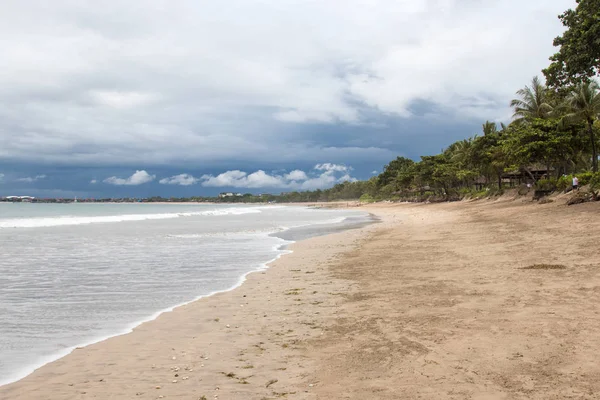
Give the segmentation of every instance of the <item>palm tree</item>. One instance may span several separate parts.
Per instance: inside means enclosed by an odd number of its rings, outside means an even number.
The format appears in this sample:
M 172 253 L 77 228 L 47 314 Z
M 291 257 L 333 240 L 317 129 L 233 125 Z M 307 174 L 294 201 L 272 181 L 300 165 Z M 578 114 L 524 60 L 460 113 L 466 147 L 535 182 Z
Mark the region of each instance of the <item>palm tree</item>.
M 470 162 L 471 153 L 473 145 L 473 140 L 470 138 L 455 142 L 449 146 L 448 151 L 450 154 L 451 160 L 458 163 L 462 167 L 467 166 Z
M 593 81 L 582 82 L 571 91 L 566 100 L 567 114 L 562 118 L 566 122 L 586 122 L 592 149 L 592 167 L 594 172 L 598 172 L 598 156 L 595 136 L 593 126 L 594 122 L 599 118 L 600 112 L 600 87 L 597 82 Z
M 486 121 L 482 126 L 482 128 L 484 136 L 485 136 L 496 133 L 497 132 L 497 128 L 496 123 L 488 121 Z
M 553 109 L 550 100 L 547 87 L 536 76 L 532 79 L 531 86 L 526 86 L 515 93 L 520 97 L 511 101 L 510 105 L 514 110 L 513 118 L 516 123 L 521 123 L 534 118 L 547 118 Z

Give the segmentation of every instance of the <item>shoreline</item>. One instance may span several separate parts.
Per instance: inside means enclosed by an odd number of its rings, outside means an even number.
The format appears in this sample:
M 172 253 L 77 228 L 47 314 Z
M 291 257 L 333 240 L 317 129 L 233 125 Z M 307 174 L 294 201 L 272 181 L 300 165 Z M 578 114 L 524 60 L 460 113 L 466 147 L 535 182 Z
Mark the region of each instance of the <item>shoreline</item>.
M 289 282 L 289 274 L 298 274 L 289 270 L 290 266 L 304 266 L 309 254 L 311 259 L 326 261 L 326 257 L 339 255 L 342 248 L 331 246 L 326 251 L 315 244 L 359 237 L 380 224 L 372 224 L 364 227 L 298 241 L 288 247 L 288 253 L 269 263 L 268 269 L 247 274 L 243 284 L 229 291 L 218 293 L 184 305 L 138 326 L 130 333 L 110 338 L 75 350 L 66 356 L 43 366 L 21 380 L 0 387 L 0 397 L 23 399 L 46 399 L 44 392 L 52 392 L 52 399 L 71 399 L 94 393 L 101 398 L 105 397 L 106 384 L 114 379 L 118 380 L 110 390 L 117 398 L 154 398 L 171 396 L 183 389 L 184 384 L 197 383 L 202 389 L 203 377 L 193 380 L 192 373 L 200 370 L 205 374 L 209 371 L 213 378 L 224 380 L 210 386 L 210 398 L 215 391 L 225 396 L 229 378 L 220 373 L 230 369 L 219 365 L 209 368 L 208 354 L 214 352 L 223 353 L 228 351 L 229 341 L 221 336 L 225 333 L 233 334 L 242 323 L 234 323 L 236 317 L 245 319 L 238 311 L 246 313 L 250 310 L 249 297 L 242 293 L 257 292 L 252 310 L 257 316 L 244 320 L 246 324 L 256 323 L 256 318 L 269 319 L 274 309 L 263 303 L 265 296 L 270 303 L 272 297 L 264 292 L 264 288 L 269 288 L 273 281 L 285 276 L 283 282 Z M 200 340 L 204 345 L 195 362 L 182 366 L 179 360 L 189 354 L 189 350 L 182 355 L 173 351 L 182 340 L 187 341 Z M 111 364 L 123 362 L 128 365 L 130 357 L 139 357 L 142 352 L 143 359 L 152 358 L 154 362 L 144 365 L 144 371 L 133 370 L 128 366 L 115 367 Z M 237 351 L 247 351 L 248 332 L 237 331 L 235 342 L 246 348 Z M 173 368 L 185 370 L 189 379 L 176 379 Z M 172 331 L 167 327 L 175 324 L 180 327 L 186 322 L 194 327 Z M 279 322 L 287 320 L 280 314 L 286 312 L 287 306 L 272 317 Z M 138 382 L 140 372 L 142 377 L 149 374 L 153 376 L 152 382 Z M 202 315 L 202 323 L 188 321 L 191 315 Z M 227 359 L 226 366 L 236 359 L 236 352 Z M 307 275 L 314 279 L 317 275 L 316 271 L 306 271 Z M 252 348 L 260 348 L 265 343 L 259 340 Z M 307 334 L 313 331 L 308 325 L 303 327 Z M 296 305 L 293 299 L 288 297 L 289 305 Z M 166 337 L 174 341 L 169 344 L 164 342 Z M 159 349 L 166 353 L 158 357 Z M 121 374 L 134 374 L 125 378 Z M 285 371 L 277 368 L 272 372 Z M 281 350 L 289 349 L 286 344 Z M 245 299 L 245 304 L 237 304 Z M 195 347 L 188 343 L 187 348 Z M 140 363 L 133 362 L 138 368 Z
M 117 333 L 97 339 L 92 339 L 84 343 L 72 346 L 54 355 L 46 357 L 45 361 L 41 361 L 34 366 L 25 368 L 25 370 L 30 372 L 19 373 L 20 377 L 14 378 L 10 378 L 5 382 L 0 380 L 0 390 L 5 386 L 21 381 L 38 370 L 52 363 L 70 355 L 73 351 L 85 348 L 118 337 L 132 333 L 139 327 L 148 322 L 156 321 L 163 314 L 172 312 L 176 309 L 215 295 L 232 291 L 242 286 L 249 275 L 266 270 L 270 267 L 270 264 L 276 261 L 283 256 L 291 253 L 292 251 L 285 248 L 297 242 L 285 240 L 287 242 L 291 242 L 279 245 L 276 250 L 282 252 L 272 259 L 264 263 L 257 269 L 247 272 L 240 277 L 236 284 L 226 289 L 213 291 L 207 294 L 198 296 L 193 299 L 158 311 L 139 321 L 133 322 L 121 331 Z
M 273 262 L 267 270 L 248 275 L 244 284 L 231 291 L 211 296 L 178 308 L 136 328 L 134 332 L 80 349 L 15 383 L 0 387 L 0 397 L 25 400 L 107 398 L 263 399 L 332 400 L 353 398 L 396 399 L 548 399 L 571 398 L 592 399 L 600 390 L 600 367 L 593 356 L 600 351 L 600 322 L 595 300 L 600 290 L 600 250 L 597 245 L 600 226 L 600 203 L 567 207 L 561 202 L 540 204 L 505 198 L 499 200 L 432 204 L 374 204 L 362 208 L 380 217 L 382 222 L 357 229 L 298 241 L 290 246 L 291 253 Z
M 296 243 L 337 233 L 343 233 L 347 231 L 360 229 L 367 226 L 376 224 L 378 222 L 373 214 L 369 213 L 369 217 L 372 221 L 362 223 L 358 226 L 351 225 L 333 226 L 334 230 L 323 233 L 316 231 L 311 236 L 297 240 L 287 239 L 277 236 L 283 232 L 292 231 L 299 228 L 304 228 L 323 225 L 335 225 L 340 224 L 349 217 L 343 217 L 343 220 L 334 222 L 329 221 L 313 224 L 309 224 L 297 226 L 280 231 L 276 231 L 265 233 L 265 235 L 276 237 L 284 242 L 274 247 L 274 251 L 281 252 L 273 258 L 261 264 L 256 269 L 247 272 L 240 276 L 235 284 L 225 289 L 213 291 L 209 293 L 197 296 L 190 300 L 160 310 L 141 320 L 130 323 L 124 328 L 113 334 L 97 338 L 75 345 L 69 347 L 52 355 L 43 358 L 38 362 L 31 366 L 23 368 L 24 372 L 16 374 L 17 378 L 9 378 L 5 381 L 0 381 L 0 394 L 4 388 L 19 382 L 27 378 L 39 370 L 44 368 L 66 357 L 69 357 L 74 351 L 84 349 L 90 346 L 97 345 L 109 340 L 133 333 L 144 324 L 155 321 L 165 314 L 170 313 L 180 308 L 220 294 L 224 294 L 235 290 L 241 287 L 247 280 L 249 276 L 261 272 L 267 271 L 276 262 L 284 256 L 294 252 L 290 248 Z

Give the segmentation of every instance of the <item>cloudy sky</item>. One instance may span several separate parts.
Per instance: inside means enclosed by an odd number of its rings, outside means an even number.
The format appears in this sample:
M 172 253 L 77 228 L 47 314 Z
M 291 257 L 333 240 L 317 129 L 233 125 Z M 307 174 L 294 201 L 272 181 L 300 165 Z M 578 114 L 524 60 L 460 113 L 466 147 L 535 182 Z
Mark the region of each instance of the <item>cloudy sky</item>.
M 270 192 L 322 188 L 346 180 L 369 178 L 398 154 L 413 158 L 438 152 L 453 141 L 478 133 L 483 120 L 508 121 L 511 113 L 507 105 L 515 92 L 546 66 L 553 51 L 552 39 L 563 31 L 556 15 L 576 5 L 574 0 L 226 0 L 217 1 L 169 0 L 88 1 L 84 0 L 9 0 L 0 2 L 0 195 L 73 196 L 86 197 L 214 194 L 221 191 Z

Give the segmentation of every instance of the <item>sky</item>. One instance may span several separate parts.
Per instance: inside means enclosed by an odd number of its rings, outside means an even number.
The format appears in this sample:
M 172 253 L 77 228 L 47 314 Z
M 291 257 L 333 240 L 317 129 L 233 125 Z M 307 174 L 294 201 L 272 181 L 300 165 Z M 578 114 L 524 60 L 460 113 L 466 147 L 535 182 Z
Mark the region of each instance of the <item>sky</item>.
M 225 191 L 264 193 L 325 188 L 347 180 L 366 179 L 381 172 L 386 163 L 400 155 L 418 160 L 421 155 L 435 154 L 454 141 L 479 133 L 483 121 L 511 121 L 509 103 L 516 91 L 547 66 L 554 51 L 552 40 L 564 30 L 556 15 L 576 6 L 575 0 L 224 0 L 217 1 L 169 0 L 88 1 L 84 0 L 6 0 L 0 6 L 0 195 L 30 195 L 40 197 L 124 197 L 213 195 Z

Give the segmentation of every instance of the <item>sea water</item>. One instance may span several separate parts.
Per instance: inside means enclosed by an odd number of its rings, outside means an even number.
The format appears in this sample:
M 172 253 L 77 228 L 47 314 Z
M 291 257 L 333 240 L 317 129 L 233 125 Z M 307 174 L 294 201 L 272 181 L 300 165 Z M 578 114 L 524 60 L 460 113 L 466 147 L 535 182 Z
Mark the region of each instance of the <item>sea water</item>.
M 122 204 L 62 204 L 0 203 L 0 385 L 18 380 L 44 364 L 66 355 L 75 348 L 128 332 L 135 326 L 177 306 L 220 291 L 230 290 L 242 282 L 246 274 L 266 268 L 266 263 L 286 253 L 285 246 L 299 239 L 368 223 L 369 215 L 359 211 L 314 209 L 303 207 L 228 205 Z

